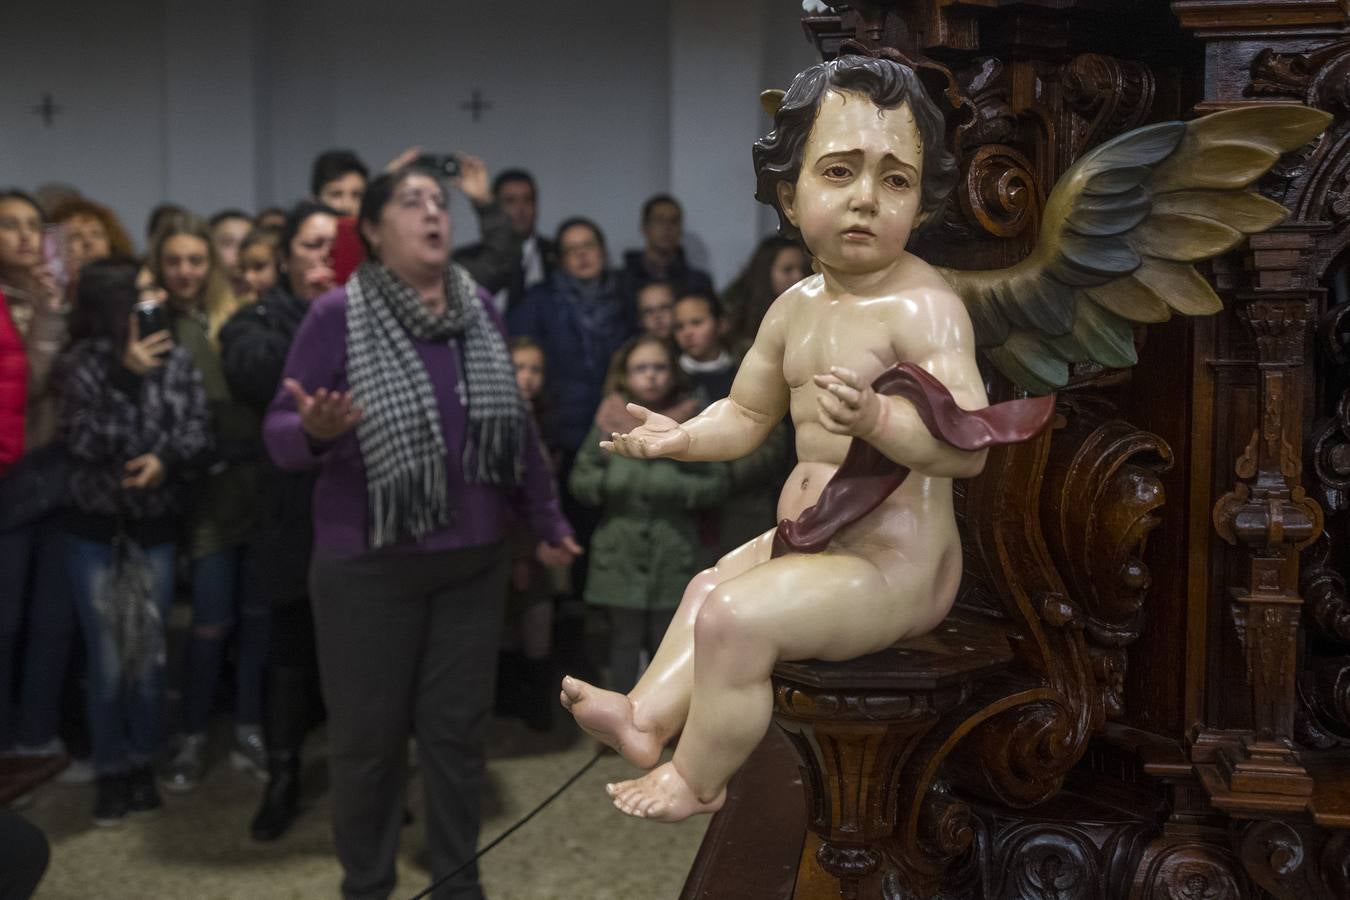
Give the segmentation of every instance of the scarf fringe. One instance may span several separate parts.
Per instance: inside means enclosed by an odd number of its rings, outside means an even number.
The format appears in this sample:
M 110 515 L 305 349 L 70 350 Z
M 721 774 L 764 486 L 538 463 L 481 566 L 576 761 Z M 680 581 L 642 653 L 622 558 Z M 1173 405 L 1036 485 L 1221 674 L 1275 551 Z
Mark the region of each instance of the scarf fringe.
M 471 414 L 464 452 L 464 477 L 471 483 L 513 488 L 523 483 L 523 450 L 525 439 L 525 419 L 495 417 L 476 420 Z
M 371 548 L 376 549 L 394 544 L 405 538 L 419 540 L 449 523 L 451 518 L 445 468 L 439 459 L 430 459 L 395 472 L 379 481 L 372 481 L 368 487 L 368 500 L 370 504 Z

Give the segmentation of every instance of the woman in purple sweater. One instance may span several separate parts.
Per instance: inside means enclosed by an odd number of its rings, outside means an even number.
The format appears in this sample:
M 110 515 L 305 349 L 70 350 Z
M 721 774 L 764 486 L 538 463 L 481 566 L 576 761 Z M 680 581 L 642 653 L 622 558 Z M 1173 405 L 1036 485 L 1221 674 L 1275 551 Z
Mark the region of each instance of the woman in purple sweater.
M 407 167 L 370 183 L 357 222 L 369 256 L 346 285 L 314 299 L 287 358 L 282 389 L 267 412 L 263 438 L 274 461 L 283 469 L 319 468 L 313 503 L 315 543 L 310 579 L 323 692 L 327 703 L 335 845 L 345 873 L 342 891 L 347 898 L 387 897 L 394 886 L 398 836 L 403 819 L 408 735 L 416 734 L 426 793 L 427 852 L 434 877 L 447 875 L 476 852 L 485 741 L 508 575 L 506 524 L 513 503 L 543 539 L 537 555 L 547 565 L 567 564 L 580 551 L 559 509 L 533 423 L 520 399 L 502 328 L 485 294 L 450 257 L 451 231 L 445 188 L 427 172 Z M 470 866 L 446 887 L 443 896 L 481 898 L 476 869 Z

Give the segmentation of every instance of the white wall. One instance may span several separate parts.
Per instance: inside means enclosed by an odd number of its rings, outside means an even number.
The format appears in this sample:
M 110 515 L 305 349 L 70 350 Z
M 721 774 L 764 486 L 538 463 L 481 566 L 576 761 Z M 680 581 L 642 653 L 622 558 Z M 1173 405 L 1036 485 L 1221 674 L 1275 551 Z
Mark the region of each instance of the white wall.
M 320 18 L 288 4 L 266 28 L 273 89 L 268 110 L 273 159 L 264 191 L 275 200 L 293 200 L 306 189 L 310 163 L 317 150 L 330 146 L 348 146 L 378 166 L 412 143 L 437 151 L 469 151 L 483 157 L 494 170 L 521 165 L 534 173 L 540 184 L 541 226 L 547 231 L 568 214 L 591 214 L 621 247 L 634 229 L 634 209 L 650 186 L 664 187 L 670 162 L 666 4 L 600 0 L 579 4 L 521 0 L 488 4 L 453 3 L 435 7 L 409 0 L 391 0 L 378 4 L 343 1 L 340 13 Z M 453 207 L 458 241 L 471 240 L 477 229 L 466 203 Z M 477 123 L 462 106 L 476 86 L 492 106 Z
M 785 86 L 790 74 L 815 59 L 797 24 L 801 6 L 794 0 L 751 0 L 730 4 L 701 0 L 503 0 L 495 3 L 331 0 L 325 3 L 177 0 L 117 5 L 71 0 L 42 4 L 5 4 L 0 28 L 6 35 L 6 76 L 0 80 L 0 183 L 32 187 L 47 180 L 67 180 L 116 209 L 136 237 L 151 206 L 167 198 L 207 213 L 222 207 L 288 203 L 307 193 L 309 163 L 325 147 L 349 146 L 377 167 L 408 144 L 480 154 L 493 169 L 523 165 L 539 178 L 543 230 L 574 213 L 590 215 L 608 232 L 613 255 L 639 243 L 638 207 L 649 194 L 670 189 L 685 202 L 690 242 L 721 284 L 730 279 L 771 220 L 754 201 L 749 143 L 769 125 L 756 98 L 763 86 Z M 46 90 L 66 108 L 50 129 L 28 112 Z M 478 123 L 460 106 L 477 86 L 492 105 Z M 453 210 L 460 242 L 477 236 L 472 217 L 462 200 Z
M 4 68 L 0 80 L 0 185 L 31 189 L 50 180 L 70 183 L 117 209 L 133 238 L 139 236 L 147 210 L 167 192 L 166 167 L 163 33 L 165 18 L 161 4 L 48 3 L 5 3 L 0 11 L 0 34 L 5 34 Z M 29 111 L 48 92 L 62 109 L 50 128 Z

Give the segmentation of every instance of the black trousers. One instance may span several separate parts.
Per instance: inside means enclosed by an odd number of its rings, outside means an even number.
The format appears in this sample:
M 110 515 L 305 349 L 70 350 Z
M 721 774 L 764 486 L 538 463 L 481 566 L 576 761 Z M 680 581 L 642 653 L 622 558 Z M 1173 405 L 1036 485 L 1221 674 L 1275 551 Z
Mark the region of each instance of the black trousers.
M 0 900 L 27 900 L 33 894 L 47 867 L 49 859 L 49 845 L 42 832 L 19 815 L 7 809 L 0 808 Z
M 309 596 L 274 598 L 271 603 L 269 645 L 264 681 L 263 716 L 264 734 L 269 754 L 280 759 L 298 757 L 308 730 L 323 719 L 323 703 L 320 695 L 313 617 Z
M 346 898 L 387 898 L 395 885 L 395 862 L 404 811 L 408 737 L 415 734 L 425 791 L 426 851 L 434 879 L 448 874 L 476 852 L 485 766 L 484 741 L 490 714 L 509 569 L 506 545 L 431 553 L 334 558 L 316 554 L 310 571 L 317 646 L 328 724 L 335 847 L 344 869 L 343 892 Z M 436 898 L 482 898 L 474 866 L 435 893 Z

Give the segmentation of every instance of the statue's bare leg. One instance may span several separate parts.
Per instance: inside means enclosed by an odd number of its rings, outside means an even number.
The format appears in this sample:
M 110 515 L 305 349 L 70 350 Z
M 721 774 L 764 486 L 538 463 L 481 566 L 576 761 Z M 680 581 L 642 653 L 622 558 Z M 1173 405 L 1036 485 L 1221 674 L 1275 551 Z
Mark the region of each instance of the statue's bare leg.
M 935 601 L 932 572 L 896 562 L 885 575 L 869 559 L 843 552 L 828 552 L 816 555 L 793 555 L 775 559 L 713 589 L 703 603 L 695 627 L 696 656 L 691 707 L 673 759 L 641 778 L 607 787 L 616 807 L 633 816 L 676 822 L 694 814 L 716 811 L 724 801 L 726 783 L 764 737 L 772 715 L 771 673 L 777 661 L 811 658 L 841 660 L 880 650 L 909 632 L 930 626 Z
M 631 764 L 647 770 L 655 766 L 666 743 L 684 727 L 694 681 L 693 672 L 695 623 L 707 595 L 719 585 L 768 560 L 771 554 L 772 530 L 724 556 L 715 566 L 700 573 L 690 582 L 675 616 L 644 675 L 628 695 L 606 690 L 569 676 L 562 680 L 561 702 L 583 730 L 622 755 Z

